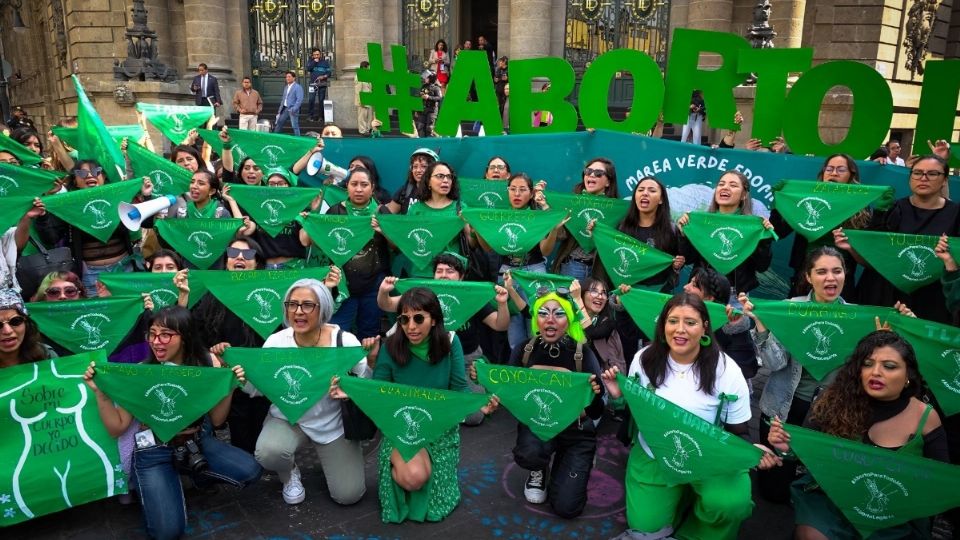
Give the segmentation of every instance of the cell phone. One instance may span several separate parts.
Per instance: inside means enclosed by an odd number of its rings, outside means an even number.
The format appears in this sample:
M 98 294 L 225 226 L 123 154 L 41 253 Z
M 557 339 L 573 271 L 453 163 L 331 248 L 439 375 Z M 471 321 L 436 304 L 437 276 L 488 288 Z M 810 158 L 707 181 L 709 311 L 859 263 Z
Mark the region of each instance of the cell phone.
M 152 430 L 149 429 L 135 433 L 135 437 L 136 449 L 142 449 L 151 448 L 157 446 L 156 440 Z

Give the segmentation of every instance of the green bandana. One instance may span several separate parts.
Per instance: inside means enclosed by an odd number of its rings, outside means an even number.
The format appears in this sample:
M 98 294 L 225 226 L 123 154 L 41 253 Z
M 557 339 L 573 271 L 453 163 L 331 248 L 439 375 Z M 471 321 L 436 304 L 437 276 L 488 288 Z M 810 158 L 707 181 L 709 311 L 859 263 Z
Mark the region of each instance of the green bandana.
M 448 430 L 458 425 L 466 416 L 479 410 L 490 398 L 485 394 L 416 387 L 379 380 L 371 380 L 354 377 L 341 377 L 340 386 L 393 444 L 405 461 L 412 459 L 418 451 L 437 439 Z
M 341 267 L 362 249 L 369 242 L 373 239 L 374 232 L 370 224 L 371 218 L 367 216 L 333 215 L 329 214 L 321 215 L 311 213 L 304 218 L 298 218 L 311 239 L 336 265 Z
M 72 191 L 42 197 L 47 211 L 105 243 L 109 240 L 116 228 L 120 223 L 118 209 L 120 202 L 129 202 L 142 188 L 141 182 L 132 180 Z
M 490 394 L 495 394 L 516 419 L 527 426 L 540 440 L 549 441 L 575 421 L 595 397 L 589 381 L 591 374 L 493 365 L 480 358 L 475 363 L 478 381 Z
M 534 299 L 538 297 L 538 292 L 541 288 L 545 288 L 550 292 L 555 292 L 558 287 L 564 287 L 569 289 L 574 279 L 569 276 L 547 273 L 530 272 L 521 270 L 511 270 L 510 273 L 514 282 L 521 291 L 525 293 L 528 299 Z
M 595 227 L 593 237 L 596 244 L 598 254 L 615 286 L 623 284 L 631 285 L 657 274 L 673 264 L 674 257 L 613 228 L 607 225 L 598 222 Z
M 455 331 L 462 326 L 485 305 L 495 298 L 496 293 L 492 283 L 488 282 L 455 281 L 445 280 L 423 279 L 401 279 L 396 282 L 395 287 L 398 292 L 403 293 L 414 287 L 424 287 L 436 293 L 443 312 L 445 329 Z
M 243 225 L 243 220 L 232 218 L 200 218 L 178 219 L 169 218 L 155 221 L 155 227 L 158 234 L 176 251 L 200 269 L 206 269 L 219 259 L 237 232 Z M 211 200 L 207 207 L 215 205 Z
M 64 172 L 51 172 L 45 170 L 0 163 L 0 197 L 5 198 L 13 196 L 24 196 L 37 197 L 53 189 L 55 181 L 64 176 Z M 0 134 L 0 140 L 5 137 Z
M 8 136 L 0 133 L 0 151 L 4 151 L 14 155 L 20 161 L 23 166 L 34 166 L 39 165 L 42 161 L 42 156 L 34 152 L 30 149 Z
M 634 286 L 629 292 L 620 296 L 621 302 L 633 320 L 644 334 L 650 338 L 655 337 L 655 328 L 664 305 L 671 299 L 672 295 L 642 289 Z M 714 332 L 727 323 L 726 306 L 717 302 L 707 301 L 706 305 L 710 319 L 710 327 Z
M 776 337 L 792 356 L 818 380 L 822 380 L 826 375 L 844 363 L 862 337 L 876 330 L 875 317 L 879 315 L 881 322 L 888 319 L 896 312 L 891 308 L 834 303 L 767 301 L 753 299 L 754 313 Z
M 217 217 L 217 213 L 218 205 L 215 200 L 211 199 L 200 209 L 193 200 L 188 197 L 184 197 L 185 201 L 185 210 L 186 218 L 193 219 L 213 219 Z
M 644 441 L 651 450 L 669 485 L 686 484 L 714 476 L 728 475 L 749 470 L 760 462 L 762 451 L 734 434 L 714 425 L 644 388 L 635 380 L 618 373 L 617 380 Z M 721 408 L 725 402 L 721 399 Z
M 308 208 L 312 200 L 321 195 L 321 189 L 312 188 L 273 187 L 265 186 L 251 186 L 240 184 L 233 184 L 230 189 L 230 195 L 234 197 L 239 206 L 268 234 L 272 237 L 276 237 L 288 225 L 298 217 L 300 212 Z
M 960 330 L 956 327 L 916 318 L 903 316 L 898 314 L 891 319 L 890 323 L 892 328 L 910 342 L 915 349 L 920 371 L 946 415 L 950 416 L 960 412 Z
M 268 133 L 230 129 L 229 133 L 233 146 L 233 154 L 237 165 L 245 157 L 251 157 L 256 164 L 265 170 L 278 167 L 289 168 L 305 154 L 316 146 L 318 142 L 314 138 L 272 133 Z M 219 154 L 223 154 L 223 145 L 218 132 L 199 128 L 199 133 L 207 143 L 211 145 Z
M 150 177 L 154 187 L 154 195 L 172 195 L 177 196 L 187 192 L 191 182 L 192 174 L 189 170 L 159 156 L 134 142 L 128 142 L 128 151 L 135 178 Z
M 128 125 L 118 125 L 106 126 L 107 131 L 114 140 L 119 143 L 125 138 L 132 144 L 144 137 L 145 132 L 142 126 L 138 124 L 130 124 Z M 58 126 L 52 126 L 51 131 L 66 144 L 72 147 L 77 147 L 80 137 L 78 128 L 69 128 Z
M 0 456 L 4 456 L 0 470 L 0 496 L 3 512 L 0 516 L 0 528 L 107 497 L 127 492 L 127 483 L 120 464 L 117 441 L 108 434 L 99 417 L 96 397 L 81 379 L 91 360 L 106 362 L 106 356 L 101 352 L 36 362 L 0 369 Z
M 919 288 L 939 280 L 944 270 L 944 265 L 936 256 L 934 251 L 940 236 L 881 232 L 875 232 L 845 229 L 850 245 L 882 276 L 899 290 L 909 293 Z M 951 254 L 955 257 L 960 257 L 960 238 L 952 237 L 949 242 Z
M 345 189 L 332 185 L 327 185 L 322 188 L 323 192 L 323 199 L 330 208 L 348 200 L 349 196 Z
M 225 397 L 231 393 L 237 382 L 232 370 L 225 368 L 148 364 L 97 363 L 95 381 L 98 388 L 142 423 L 148 425 L 160 441 L 168 441 L 196 420 L 206 414 Z
M 813 241 L 829 233 L 846 220 L 875 201 L 880 200 L 879 206 L 888 206 L 894 200 L 894 191 L 892 187 L 857 184 L 846 184 L 823 181 L 788 180 L 779 183 L 773 188 L 775 193 L 774 206 L 793 229 L 808 240 Z
M 479 179 L 459 178 L 461 202 L 468 207 L 480 209 L 511 209 L 507 193 L 508 185 L 506 181 Z
M 118 144 L 112 137 L 87 96 L 78 77 L 74 74 L 72 78 L 78 101 L 77 106 L 78 135 L 77 154 L 84 159 L 95 159 L 104 167 L 103 172 L 108 181 L 114 182 L 125 179 L 125 161 Z
M 960 480 L 960 468 L 949 464 L 842 439 L 796 426 L 785 426 L 791 437 L 791 448 L 803 462 L 823 490 L 863 537 L 867 538 L 875 531 L 905 523 L 913 519 L 931 516 L 960 505 L 960 492 L 955 487 Z
M 100 274 L 98 278 L 110 292 L 112 296 L 138 296 L 144 293 L 149 293 L 154 303 L 154 310 L 158 310 L 164 307 L 176 304 L 180 292 L 173 283 L 174 273 L 130 272 L 105 272 Z M 190 308 L 206 293 L 202 280 L 191 280 L 190 285 L 189 304 Z
M 208 122 L 214 113 L 213 107 L 207 106 L 192 106 L 152 104 L 140 102 L 136 104 L 136 110 L 143 114 L 147 121 L 162 133 L 176 145 L 181 143 L 186 137 L 191 129 L 199 128 Z
M 701 212 L 690 212 L 689 221 L 683 229 L 683 233 L 708 264 L 724 275 L 729 274 L 754 253 L 760 240 L 774 237 L 772 230 L 765 229 L 761 218 L 757 216 L 750 216 Z
M 592 232 L 587 230 L 588 223 L 592 220 L 612 225 L 620 223 L 627 215 L 631 202 L 620 199 L 583 193 L 579 194 L 571 194 L 548 191 L 545 195 L 552 208 L 561 208 L 570 212 L 571 219 L 565 225 L 567 230 L 585 252 L 592 252 L 595 248 Z
M 458 215 L 448 215 L 422 214 L 415 217 L 404 215 L 387 215 L 377 216 L 384 235 L 404 254 L 410 259 L 416 269 L 429 269 L 434 257 L 443 251 L 451 241 L 463 229 L 463 223 Z
M 8 229 L 17 225 L 20 220 L 33 206 L 34 196 L 26 195 L 20 196 L 2 196 L 3 203 L 0 207 L 0 235 L 5 234 Z
M 344 375 L 366 355 L 363 347 L 254 348 L 231 347 L 226 349 L 224 359 L 229 365 L 242 365 L 247 379 L 274 404 L 278 407 L 291 425 L 295 424 L 304 413 L 325 397 L 330 387 L 331 378 L 335 375 Z
M 527 253 L 550 233 L 565 217 L 565 213 L 557 211 L 507 210 L 472 209 L 465 208 L 461 213 L 467 221 L 488 244 L 493 250 L 502 255 L 522 255 Z
M 111 353 L 130 332 L 143 311 L 143 299 L 138 296 L 128 297 L 110 296 L 112 297 L 60 302 L 36 302 L 26 304 L 31 317 L 37 324 L 41 332 L 53 341 L 77 354 L 103 349 L 107 355 Z

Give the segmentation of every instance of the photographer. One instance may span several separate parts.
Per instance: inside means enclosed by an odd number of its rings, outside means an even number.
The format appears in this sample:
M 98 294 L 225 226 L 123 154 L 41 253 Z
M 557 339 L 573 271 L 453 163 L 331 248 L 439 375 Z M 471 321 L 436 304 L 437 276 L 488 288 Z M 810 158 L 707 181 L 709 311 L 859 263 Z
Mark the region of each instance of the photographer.
M 436 74 L 430 71 L 425 71 L 422 75 L 422 79 L 424 83 L 420 90 L 420 94 L 424 103 L 424 107 L 423 111 L 417 113 L 417 118 L 416 127 L 420 137 L 430 137 L 434 136 L 434 129 L 438 113 L 439 107 L 443 97 L 443 91 L 441 87 L 437 82 L 437 78 Z

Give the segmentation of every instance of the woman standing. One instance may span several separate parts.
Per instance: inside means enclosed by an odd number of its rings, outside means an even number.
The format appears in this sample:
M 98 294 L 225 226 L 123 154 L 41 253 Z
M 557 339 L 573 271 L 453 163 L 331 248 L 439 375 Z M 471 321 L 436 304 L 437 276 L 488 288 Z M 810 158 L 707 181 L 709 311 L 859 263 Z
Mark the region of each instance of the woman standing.
M 435 73 L 437 78 L 437 81 L 445 91 L 445 89 L 449 80 L 451 63 L 450 55 L 448 49 L 447 43 L 443 39 L 439 39 L 436 43 L 434 48 L 430 55 L 428 62 L 428 69 Z
M 392 214 L 406 214 L 409 207 L 417 202 L 417 194 L 420 189 L 420 185 L 427 167 L 432 163 L 439 160 L 438 153 L 426 147 L 414 150 L 410 158 L 409 169 L 406 181 L 394 194 L 391 201 L 386 206 Z
M 17 292 L 12 289 L 0 289 L 0 368 L 12 367 L 21 364 L 39 361 L 58 357 L 53 349 L 42 342 L 39 330 L 36 323 L 29 316 L 22 299 Z
M 484 170 L 483 178 L 487 180 L 507 180 L 511 175 L 511 170 L 509 164 L 504 157 L 498 155 L 490 158 Z
M 587 278 L 580 287 L 571 287 L 571 294 L 575 294 L 575 289 L 580 289 L 582 311 L 586 316 L 581 319 L 580 323 L 592 349 L 600 364 L 602 371 L 615 366 L 625 373 L 627 367 L 625 361 L 623 347 L 620 336 L 617 330 L 617 318 L 614 310 L 614 306 L 609 300 L 609 289 L 603 281 L 593 278 Z
M 456 173 L 448 163 L 437 161 L 428 166 L 424 174 L 424 179 L 420 184 L 420 190 L 418 194 L 420 203 L 409 208 L 408 216 L 458 216 L 461 210 L 460 193 L 460 187 Z M 470 255 L 470 248 L 467 241 L 471 233 L 471 227 L 465 224 L 463 229 L 460 233 L 453 237 L 443 251 L 465 256 Z M 407 270 L 412 278 L 433 278 L 433 272 L 431 268 L 418 269 L 412 266 Z

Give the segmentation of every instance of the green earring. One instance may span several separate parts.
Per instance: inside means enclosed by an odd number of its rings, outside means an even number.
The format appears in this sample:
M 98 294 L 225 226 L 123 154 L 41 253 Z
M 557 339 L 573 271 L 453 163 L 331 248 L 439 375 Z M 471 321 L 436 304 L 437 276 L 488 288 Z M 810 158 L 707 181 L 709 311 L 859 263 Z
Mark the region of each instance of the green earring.
M 700 345 L 703 347 L 709 347 L 712 343 L 712 338 L 708 335 L 704 335 L 699 341 Z

